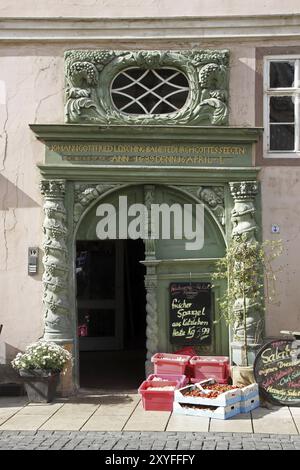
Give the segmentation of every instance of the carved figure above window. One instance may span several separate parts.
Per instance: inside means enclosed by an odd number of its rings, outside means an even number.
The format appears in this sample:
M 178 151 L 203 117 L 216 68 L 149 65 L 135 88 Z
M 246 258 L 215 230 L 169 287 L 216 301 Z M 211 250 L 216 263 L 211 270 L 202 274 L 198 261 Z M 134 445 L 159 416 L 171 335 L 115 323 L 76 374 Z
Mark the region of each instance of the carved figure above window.
M 227 50 L 168 51 L 125 51 L 76 50 L 65 52 L 66 68 L 66 121 L 73 123 L 86 123 L 146 125 L 226 125 L 228 121 L 228 70 L 229 54 Z

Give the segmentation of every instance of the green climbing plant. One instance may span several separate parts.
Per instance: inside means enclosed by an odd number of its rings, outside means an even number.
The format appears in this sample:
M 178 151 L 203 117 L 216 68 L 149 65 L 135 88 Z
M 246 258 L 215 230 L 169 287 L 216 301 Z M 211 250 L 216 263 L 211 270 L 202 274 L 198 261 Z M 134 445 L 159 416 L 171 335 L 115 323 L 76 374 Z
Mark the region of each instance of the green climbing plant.
M 213 275 L 213 280 L 222 279 L 227 280 L 227 289 L 223 295 L 218 301 L 222 317 L 233 330 L 233 337 L 242 344 L 242 365 L 248 366 L 248 350 L 249 342 L 254 343 L 258 341 L 262 334 L 264 329 L 263 314 L 266 302 L 271 302 L 275 294 L 275 284 L 278 270 L 274 271 L 273 262 L 282 252 L 282 241 L 267 241 L 260 243 L 252 239 L 249 240 L 247 234 L 242 234 L 234 237 L 227 249 L 225 257 L 221 259 L 217 262 L 216 271 Z

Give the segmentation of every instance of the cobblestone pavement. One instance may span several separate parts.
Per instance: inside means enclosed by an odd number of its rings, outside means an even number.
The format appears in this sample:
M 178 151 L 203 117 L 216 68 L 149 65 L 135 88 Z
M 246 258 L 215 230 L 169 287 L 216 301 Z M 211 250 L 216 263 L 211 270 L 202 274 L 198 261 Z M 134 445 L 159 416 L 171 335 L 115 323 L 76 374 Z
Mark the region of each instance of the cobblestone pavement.
M 103 432 L 37 431 L 0 431 L 0 450 L 116 450 L 124 450 L 128 451 L 135 450 L 171 451 L 216 450 L 300 450 L 300 435 L 294 435 L 234 433 L 196 433 L 174 432 Z

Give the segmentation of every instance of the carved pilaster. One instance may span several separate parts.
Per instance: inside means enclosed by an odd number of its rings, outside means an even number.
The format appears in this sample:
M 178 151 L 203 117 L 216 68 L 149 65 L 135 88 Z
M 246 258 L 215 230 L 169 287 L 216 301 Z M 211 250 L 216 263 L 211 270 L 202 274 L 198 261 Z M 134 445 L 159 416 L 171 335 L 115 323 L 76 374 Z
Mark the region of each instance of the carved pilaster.
M 257 226 L 255 218 L 255 198 L 258 192 L 258 183 L 255 181 L 247 181 L 245 182 L 235 182 L 229 183 L 232 196 L 234 200 L 234 207 L 231 214 L 231 219 L 233 227 L 231 235 L 233 239 L 243 242 L 241 236 L 245 235 L 247 243 L 256 243 L 256 238 Z M 259 341 L 262 326 L 261 321 L 258 316 L 255 302 L 251 298 L 247 292 L 244 296 L 236 299 L 233 308 L 236 319 L 232 332 L 234 344 L 240 349 L 239 357 L 247 353 L 241 349 L 241 345 L 248 345 L 248 349 Z M 244 312 L 244 308 L 246 311 L 246 326 L 243 319 Z M 233 269 L 240 270 L 239 262 Z M 239 359 L 233 358 L 237 364 Z M 245 359 L 242 361 L 245 363 Z
M 148 232 L 148 237 L 144 240 L 145 246 L 145 259 L 144 263 L 146 267 L 145 283 L 146 293 L 146 344 L 147 350 L 146 373 L 150 373 L 152 368 L 151 359 L 152 355 L 158 351 L 158 321 L 157 298 L 157 275 L 156 268 L 157 264 L 155 250 L 155 240 L 151 238 L 151 234 L 155 233 L 155 228 L 152 224 L 151 215 L 151 206 L 155 201 L 155 185 L 144 185 L 144 200 L 147 210 L 148 222 L 147 226 Z
M 147 230 L 148 228 L 148 237 L 144 240 L 145 246 L 145 259 L 156 259 L 155 252 L 155 239 L 150 236 L 155 233 L 155 227 L 153 226 L 153 222 L 151 216 L 151 206 L 155 201 L 155 186 L 151 185 L 144 185 L 144 202 L 147 209 L 148 219 Z
M 230 190 L 234 200 L 234 207 L 231 214 L 231 219 L 233 227 L 232 232 L 232 237 L 234 238 L 247 233 L 247 241 L 255 241 L 256 239 L 255 235 L 257 230 L 257 227 L 255 219 L 255 210 L 254 199 L 258 192 L 258 183 L 255 181 L 247 181 L 245 182 L 235 182 L 229 183 L 230 187 Z
M 44 333 L 45 340 L 64 341 L 70 341 L 72 337 L 72 331 L 70 317 L 70 312 L 68 294 L 68 275 L 69 271 L 68 262 L 68 255 L 66 243 L 67 236 L 66 215 L 66 210 L 64 205 L 65 187 L 65 180 L 45 180 L 41 182 L 41 192 L 44 197 L 44 210 L 45 216 L 43 224 L 43 247 L 44 253 L 43 260 L 44 271 L 42 280 L 43 284 L 43 297 L 44 319 L 45 324 Z
M 156 265 L 147 263 L 145 280 L 146 296 L 146 312 L 147 314 L 146 319 L 147 325 L 146 330 L 147 362 L 150 362 L 152 355 L 158 351 L 158 328 L 157 295 L 157 284 Z

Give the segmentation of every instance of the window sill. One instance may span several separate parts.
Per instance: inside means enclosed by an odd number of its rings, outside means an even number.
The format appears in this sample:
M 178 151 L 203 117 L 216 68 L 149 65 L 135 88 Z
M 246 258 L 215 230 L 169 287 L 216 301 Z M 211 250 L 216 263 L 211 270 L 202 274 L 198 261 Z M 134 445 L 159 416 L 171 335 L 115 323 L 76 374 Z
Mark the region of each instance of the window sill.
M 264 154 L 264 158 L 266 159 L 273 160 L 279 159 L 294 160 L 300 159 L 300 154 L 299 152 L 291 153 L 271 153 L 269 152 Z

